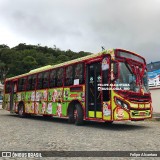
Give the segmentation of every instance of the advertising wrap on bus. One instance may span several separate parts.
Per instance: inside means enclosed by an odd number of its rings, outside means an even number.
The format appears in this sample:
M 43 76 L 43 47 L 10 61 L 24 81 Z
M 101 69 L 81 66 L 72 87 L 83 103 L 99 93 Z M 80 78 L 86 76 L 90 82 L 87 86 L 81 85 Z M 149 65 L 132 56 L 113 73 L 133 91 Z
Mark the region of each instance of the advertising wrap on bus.
M 62 118 L 68 118 L 69 123 L 74 123 L 77 125 L 82 125 L 84 120 L 91 121 L 103 122 L 110 124 L 114 121 L 121 121 L 125 120 L 138 121 L 150 118 L 152 117 L 152 105 L 151 96 L 148 87 L 148 83 L 146 63 L 144 58 L 137 54 L 123 49 L 111 49 L 98 53 L 87 56 L 52 66 L 45 66 L 21 75 L 5 79 L 4 100 L 2 108 L 14 113 L 18 114 L 20 118 L 30 115 L 38 115 Z

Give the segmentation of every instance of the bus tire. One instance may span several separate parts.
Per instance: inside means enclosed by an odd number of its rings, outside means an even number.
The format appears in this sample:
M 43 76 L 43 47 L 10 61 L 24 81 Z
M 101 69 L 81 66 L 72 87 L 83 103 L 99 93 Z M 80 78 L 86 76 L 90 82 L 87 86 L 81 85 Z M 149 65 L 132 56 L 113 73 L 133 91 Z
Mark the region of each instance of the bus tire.
M 71 123 L 75 123 L 74 114 L 74 107 L 72 107 L 74 106 L 70 107 L 68 114 L 68 122 Z
M 74 114 L 75 124 L 78 125 L 82 125 L 83 123 L 83 116 L 84 118 L 83 110 L 82 106 L 78 103 L 75 105 Z
M 18 114 L 20 118 L 24 118 L 26 116 L 25 113 L 25 109 L 23 104 L 21 102 L 18 107 Z

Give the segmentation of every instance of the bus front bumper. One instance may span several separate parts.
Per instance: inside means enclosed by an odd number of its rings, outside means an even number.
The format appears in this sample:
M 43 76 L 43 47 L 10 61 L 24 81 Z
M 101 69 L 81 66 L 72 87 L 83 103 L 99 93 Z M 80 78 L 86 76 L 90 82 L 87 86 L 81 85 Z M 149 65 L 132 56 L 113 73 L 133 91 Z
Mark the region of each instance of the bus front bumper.
M 152 118 L 151 110 L 130 110 L 130 116 L 131 120 L 135 121 L 134 120 L 136 121 L 137 120 L 142 120 Z

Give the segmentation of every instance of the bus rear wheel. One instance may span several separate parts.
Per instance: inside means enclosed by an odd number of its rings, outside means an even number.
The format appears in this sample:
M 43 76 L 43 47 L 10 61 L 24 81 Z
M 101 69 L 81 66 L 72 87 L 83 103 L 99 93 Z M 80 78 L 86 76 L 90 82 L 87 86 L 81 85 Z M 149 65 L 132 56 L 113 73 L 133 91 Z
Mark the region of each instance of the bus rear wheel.
M 24 105 L 23 104 L 19 104 L 18 110 L 18 114 L 20 118 L 24 118 L 25 116 L 25 112 Z
M 74 114 L 74 108 L 70 108 L 68 116 L 69 117 L 68 122 L 71 123 L 75 123 Z

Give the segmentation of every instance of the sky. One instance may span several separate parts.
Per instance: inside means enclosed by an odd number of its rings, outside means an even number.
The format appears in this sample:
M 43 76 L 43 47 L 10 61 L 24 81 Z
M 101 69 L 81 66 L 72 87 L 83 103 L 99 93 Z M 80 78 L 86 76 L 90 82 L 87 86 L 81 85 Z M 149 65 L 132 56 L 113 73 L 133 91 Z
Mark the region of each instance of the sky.
M 103 45 L 105 49 L 116 48 L 120 48 L 129 50 L 137 53 L 146 58 L 148 64 L 149 62 L 160 61 L 160 0 L 0 0 L 0 44 L 5 44 L 10 47 L 14 47 L 20 43 L 32 44 L 35 45 L 39 44 L 42 46 L 54 47 L 54 45 L 62 50 L 66 50 L 70 49 L 76 52 L 83 51 L 95 53 L 100 52 Z

